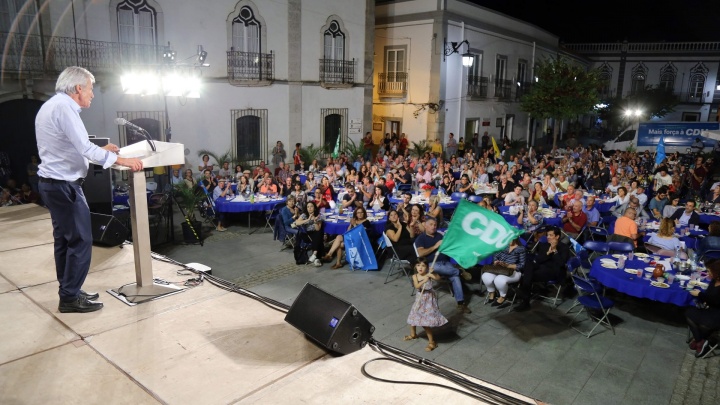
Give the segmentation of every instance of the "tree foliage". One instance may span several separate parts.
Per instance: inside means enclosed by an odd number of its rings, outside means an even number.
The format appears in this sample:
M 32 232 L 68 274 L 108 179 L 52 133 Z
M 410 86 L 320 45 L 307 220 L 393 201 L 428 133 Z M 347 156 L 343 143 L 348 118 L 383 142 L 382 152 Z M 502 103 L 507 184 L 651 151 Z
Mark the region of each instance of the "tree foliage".
M 547 119 L 552 118 L 557 120 L 570 119 L 591 111 L 600 100 L 598 91 L 601 83 L 596 71 L 588 71 L 581 66 L 574 64 L 562 57 L 548 58 L 538 63 L 535 68 L 535 74 L 537 81 L 533 83 L 528 93 L 521 98 L 521 109 L 537 119 Z M 559 125 L 555 124 L 553 146 L 556 146 Z

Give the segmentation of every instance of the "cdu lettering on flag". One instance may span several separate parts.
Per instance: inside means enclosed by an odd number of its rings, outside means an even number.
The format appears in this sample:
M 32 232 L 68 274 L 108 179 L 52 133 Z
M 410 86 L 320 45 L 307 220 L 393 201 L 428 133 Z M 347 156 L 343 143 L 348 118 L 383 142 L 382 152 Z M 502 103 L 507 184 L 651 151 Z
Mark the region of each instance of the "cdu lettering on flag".
M 522 231 L 512 226 L 501 216 L 466 200 L 461 200 L 458 206 L 440 247 L 438 251 L 456 260 L 462 267 L 467 268 L 474 266 L 480 260 L 506 248 L 510 242 L 520 235 Z

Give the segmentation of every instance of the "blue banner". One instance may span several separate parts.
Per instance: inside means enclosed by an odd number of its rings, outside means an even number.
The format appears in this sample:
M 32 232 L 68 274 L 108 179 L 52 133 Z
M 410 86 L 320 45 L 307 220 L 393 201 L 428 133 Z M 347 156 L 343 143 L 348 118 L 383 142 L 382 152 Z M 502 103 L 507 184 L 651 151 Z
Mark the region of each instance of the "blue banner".
M 343 235 L 345 245 L 346 259 L 351 269 L 361 269 L 366 271 L 371 270 L 378 270 L 378 266 L 374 251 L 366 232 L 363 226 L 358 226 L 348 231 Z
M 656 155 L 655 162 L 656 166 L 660 164 L 666 157 L 665 149 L 664 136 L 661 136 L 656 149 Z

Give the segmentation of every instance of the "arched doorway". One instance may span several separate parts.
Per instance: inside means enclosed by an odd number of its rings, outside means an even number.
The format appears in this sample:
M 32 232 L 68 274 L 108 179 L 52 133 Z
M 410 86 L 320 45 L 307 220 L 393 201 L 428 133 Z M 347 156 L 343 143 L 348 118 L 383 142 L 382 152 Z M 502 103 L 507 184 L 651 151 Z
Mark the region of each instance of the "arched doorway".
M 0 103 L 0 122 L 4 123 L 0 134 L 0 179 L 0 184 L 4 184 L 8 177 L 15 178 L 19 186 L 27 180 L 27 166 L 30 161 L 30 155 L 38 155 L 35 131 L 35 118 L 44 101 L 25 99 L 18 99 Z

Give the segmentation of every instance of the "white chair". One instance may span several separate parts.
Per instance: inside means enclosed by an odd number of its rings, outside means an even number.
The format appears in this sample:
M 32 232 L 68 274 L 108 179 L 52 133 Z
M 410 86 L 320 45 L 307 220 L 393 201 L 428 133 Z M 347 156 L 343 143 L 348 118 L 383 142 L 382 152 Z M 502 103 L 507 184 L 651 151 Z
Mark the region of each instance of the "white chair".
M 385 280 L 385 284 L 387 284 L 390 277 L 402 271 L 402 272 L 406 277 L 410 277 L 407 269 L 412 264 L 407 260 L 403 260 L 399 258 L 390 239 L 384 231 L 383 234 L 383 238 L 386 245 L 386 249 L 390 249 L 392 255 L 390 258 L 390 266 Z

